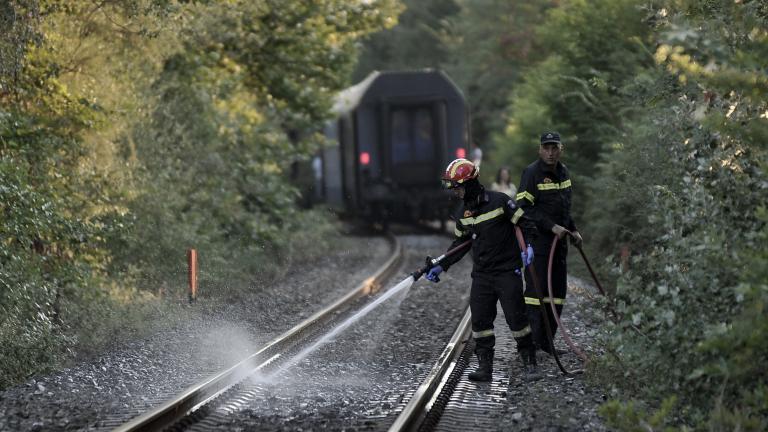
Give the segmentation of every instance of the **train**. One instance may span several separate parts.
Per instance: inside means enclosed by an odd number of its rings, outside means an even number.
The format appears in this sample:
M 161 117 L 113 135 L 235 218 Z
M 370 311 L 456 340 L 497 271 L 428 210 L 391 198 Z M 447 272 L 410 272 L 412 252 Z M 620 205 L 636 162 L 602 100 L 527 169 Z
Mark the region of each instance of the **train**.
M 343 215 L 373 223 L 439 221 L 444 224 L 455 204 L 450 201 L 450 193 L 441 188 L 440 176 L 448 163 L 456 158 L 467 158 L 470 154 L 468 111 L 463 93 L 444 72 L 437 70 L 413 71 L 374 71 L 359 83 L 343 91 L 337 96 L 333 110 L 336 118 L 326 126 L 325 134 L 332 144 L 324 148 L 313 161 L 316 183 L 314 187 L 318 198 L 333 210 Z

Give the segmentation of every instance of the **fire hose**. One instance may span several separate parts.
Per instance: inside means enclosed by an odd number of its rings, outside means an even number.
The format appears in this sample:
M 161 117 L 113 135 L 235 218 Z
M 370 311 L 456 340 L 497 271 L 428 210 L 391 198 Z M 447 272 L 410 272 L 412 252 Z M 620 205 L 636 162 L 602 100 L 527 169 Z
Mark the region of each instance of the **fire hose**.
M 545 332 L 551 348 L 552 354 L 559 368 L 563 373 L 565 375 L 569 375 L 583 372 L 583 370 L 579 370 L 571 372 L 565 369 L 554 347 L 553 339 L 554 337 L 546 311 L 543 307 L 544 299 L 539 283 L 538 275 L 533 265 L 529 265 L 528 268 L 533 282 L 534 290 L 539 301 L 540 309 L 544 326 Z M 515 233 L 521 251 L 526 251 L 526 246 L 525 241 L 521 229 L 517 226 L 515 226 Z
M 547 269 L 547 281 L 548 293 L 550 301 L 549 302 L 553 316 L 559 327 L 566 343 L 573 352 L 586 364 L 588 361 L 586 354 L 578 348 L 571 338 L 566 328 L 561 321 L 555 305 L 552 284 L 552 270 L 554 255 L 559 238 L 556 235 L 553 240 L 549 255 Z M 555 351 L 554 346 L 553 339 L 550 339 L 549 342 L 553 352 Z M 543 302 L 540 307 L 544 307 Z M 548 323 L 548 318 L 545 318 Z
M 548 258 L 547 273 L 547 278 L 548 298 L 553 317 L 561 330 L 564 340 L 571 350 L 586 364 L 588 361 L 588 357 L 571 339 L 566 327 L 560 319 L 555 305 L 552 284 L 552 268 L 554 259 L 554 255 L 559 239 L 556 235 L 552 242 Z M 537 275 L 534 267 L 529 265 L 529 270 L 531 274 L 535 291 L 541 306 L 540 310 L 542 315 L 548 340 L 557 363 L 561 370 L 565 375 L 569 374 L 560 363 L 559 358 L 554 348 L 553 337 L 548 317 L 544 308 L 544 298 L 541 292 Z M 608 298 L 580 244 L 575 246 L 579 252 L 595 284 L 599 291 L 604 297 Z M 522 251 L 525 250 L 525 246 L 522 233 L 516 226 L 516 235 Z M 618 318 L 617 314 L 613 305 L 609 305 L 609 310 L 613 316 L 614 323 Z M 569 373 L 582 373 L 584 370 L 577 370 Z M 569 231 L 568 235 L 573 235 Z

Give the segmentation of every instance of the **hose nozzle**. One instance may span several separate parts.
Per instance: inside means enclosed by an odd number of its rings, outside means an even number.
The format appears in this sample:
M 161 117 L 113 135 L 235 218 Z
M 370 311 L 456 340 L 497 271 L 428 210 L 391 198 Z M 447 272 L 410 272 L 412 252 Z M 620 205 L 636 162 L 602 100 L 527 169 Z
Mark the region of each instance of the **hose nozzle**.
M 418 280 L 422 275 L 440 263 L 442 260 L 471 245 L 472 241 L 473 240 L 469 239 L 460 244 L 439 257 L 433 258 L 429 256 L 426 257 L 426 264 L 411 274 L 414 278 L 414 282 Z
M 415 282 L 422 276 L 438 264 L 441 257 L 435 258 L 430 257 L 432 256 L 427 256 L 425 260 L 426 261 L 424 266 L 411 273 Z

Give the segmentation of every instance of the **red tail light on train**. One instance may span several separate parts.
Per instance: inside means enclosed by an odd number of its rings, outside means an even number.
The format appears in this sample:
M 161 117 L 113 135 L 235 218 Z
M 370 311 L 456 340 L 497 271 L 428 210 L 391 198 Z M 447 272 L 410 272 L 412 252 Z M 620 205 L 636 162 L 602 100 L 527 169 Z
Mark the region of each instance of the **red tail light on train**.
M 466 158 L 466 151 L 465 149 L 460 147 L 456 149 L 456 157 L 459 158 Z
M 367 152 L 361 152 L 360 155 L 359 160 L 362 165 L 368 165 L 370 162 L 370 154 Z

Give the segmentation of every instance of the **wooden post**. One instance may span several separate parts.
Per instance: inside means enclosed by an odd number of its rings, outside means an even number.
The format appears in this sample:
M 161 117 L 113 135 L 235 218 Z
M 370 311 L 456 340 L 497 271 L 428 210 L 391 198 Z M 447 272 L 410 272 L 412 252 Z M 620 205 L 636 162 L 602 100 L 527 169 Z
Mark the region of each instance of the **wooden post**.
M 189 299 L 190 303 L 191 303 L 196 301 L 197 283 L 197 253 L 195 249 L 190 249 L 187 251 L 188 263 L 188 269 L 189 291 Z
M 630 248 L 628 244 L 622 244 L 620 251 L 620 260 L 622 272 L 625 273 L 629 271 Z

